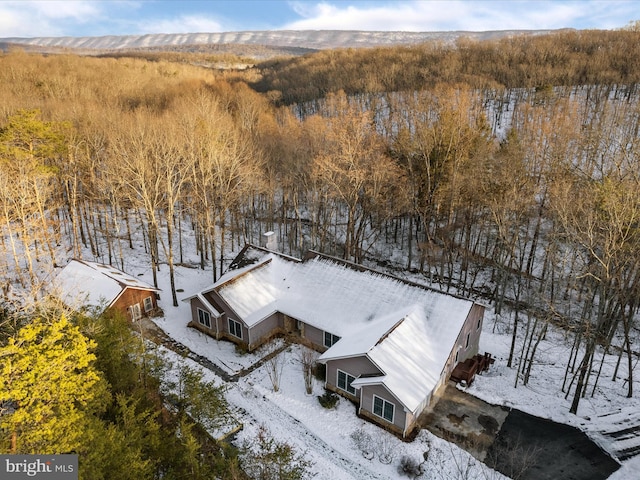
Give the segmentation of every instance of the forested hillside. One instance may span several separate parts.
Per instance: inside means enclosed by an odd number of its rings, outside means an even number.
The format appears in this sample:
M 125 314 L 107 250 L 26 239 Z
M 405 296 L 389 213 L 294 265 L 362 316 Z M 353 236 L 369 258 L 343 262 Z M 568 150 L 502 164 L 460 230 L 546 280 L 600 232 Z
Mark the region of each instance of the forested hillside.
M 547 35 L 531 36 L 516 36 L 493 41 L 474 41 L 462 38 L 454 46 L 433 42 L 415 46 L 401 46 L 389 48 L 327 50 L 311 55 L 266 61 L 259 65 L 264 77 L 254 85 L 259 91 L 276 93 L 284 104 L 303 103 L 343 89 L 348 95 L 400 91 L 414 91 L 432 88 L 439 83 L 457 84 L 462 82 L 474 89 L 492 89 L 609 84 L 630 84 L 640 81 L 640 29 L 629 28 L 621 31 L 563 31 Z
M 0 272 L 6 291 L 40 286 L 51 278 L 51 269 L 90 249 L 95 259 L 126 269 L 133 230 L 143 231 L 149 266 L 168 265 L 174 306 L 178 301 L 174 265 L 184 262 L 183 235 L 195 236 L 199 264 L 215 281 L 230 262 L 227 252 L 247 242 L 258 243 L 262 232 L 275 229 L 283 253 L 301 255 L 310 248 L 361 263 L 420 273 L 425 283 L 482 299 L 499 313 L 508 305 L 516 313 L 508 317 L 513 338 L 509 366 L 521 369 L 521 381 L 527 383 L 538 345 L 551 323 L 564 327 L 573 352 L 567 360 L 564 391 L 574 399 L 571 410 L 575 413 L 582 398 L 596 391 L 598 368 L 605 355 L 617 355 L 616 376 L 627 378 L 628 396 L 633 395 L 640 294 L 640 107 L 637 84 L 640 79 L 640 31 L 574 32 L 485 43 L 461 43 L 455 48 L 437 46 L 333 51 L 269 62 L 247 72 L 224 72 L 160 58 L 94 58 L 69 55 L 46 56 L 13 52 L 0 56 Z M 518 329 L 527 332 L 522 350 L 514 348 Z

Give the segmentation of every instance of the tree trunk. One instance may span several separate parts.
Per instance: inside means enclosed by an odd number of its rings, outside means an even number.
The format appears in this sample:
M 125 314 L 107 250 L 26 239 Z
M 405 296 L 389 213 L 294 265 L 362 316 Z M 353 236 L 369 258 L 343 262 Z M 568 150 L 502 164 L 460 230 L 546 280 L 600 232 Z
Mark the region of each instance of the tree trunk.
M 173 306 L 178 307 L 178 302 L 175 283 L 174 261 L 173 254 L 173 217 L 166 218 L 167 226 L 168 248 L 166 252 L 169 268 L 170 281 L 172 298 Z
M 590 369 L 592 359 L 595 348 L 596 341 L 593 335 L 588 340 L 585 353 L 579 367 L 578 381 L 577 382 L 571 407 L 570 408 L 570 413 L 577 414 L 579 403 L 585 387 L 585 380 Z
M 513 358 L 515 347 L 517 336 L 518 327 L 519 321 L 519 317 L 518 310 L 516 309 L 514 317 L 513 329 L 512 334 L 511 344 L 508 358 L 507 367 L 511 368 L 512 366 Z

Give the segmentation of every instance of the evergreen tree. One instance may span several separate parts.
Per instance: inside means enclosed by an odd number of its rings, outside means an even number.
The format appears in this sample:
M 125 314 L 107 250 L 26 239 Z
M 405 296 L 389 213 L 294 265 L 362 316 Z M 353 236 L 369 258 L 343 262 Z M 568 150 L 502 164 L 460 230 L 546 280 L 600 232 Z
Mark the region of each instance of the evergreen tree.
M 79 329 L 63 317 L 50 323 L 37 319 L 24 327 L 0 349 L 2 364 L 0 368 L 0 433 L 0 451 L 27 454 L 43 453 L 58 454 L 78 451 L 85 442 L 92 416 L 103 411 L 109 396 L 106 383 L 94 366 L 95 355 L 91 352 L 96 344 L 82 335 Z

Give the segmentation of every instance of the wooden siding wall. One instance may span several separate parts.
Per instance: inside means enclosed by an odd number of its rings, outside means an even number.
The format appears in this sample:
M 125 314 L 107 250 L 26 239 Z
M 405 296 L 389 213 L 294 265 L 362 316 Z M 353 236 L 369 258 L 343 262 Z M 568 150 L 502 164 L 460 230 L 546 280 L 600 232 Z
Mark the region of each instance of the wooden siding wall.
M 304 324 L 302 331 L 302 335 L 304 339 L 308 340 L 315 348 L 322 352 L 326 351 L 327 349 L 324 345 L 324 331 L 310 325 Z
M 373 394 L 389 402 L 394 404 L 394 418 L 392 430 L 398 433 L 402 434 L 405 430 L 407 418 L 404 408 L 400 402 L 382 385 L 369 385 L 361 387 L 360 400 L 360 414 L 364 415 L 378 423 L 385 426 L 389 425 L 385 419 L 378 416 L 373 413 Z
M 261 321 L 251 328 L 251 332 L 249 350 L 253 350 L 263 344 L 270 339 L 276 334 L 280 332 L 284 332 L 284 319 L 282 314 L 278 312 L 275 312 Z M 244 326 L 243 328 L 243 334 L 244 332 Z
M 475 303 L 467 316 L 456 343 L 456 347 L 460 346 L 460 354 L 458 360 L 460 362 L 468 358 L 472 357 L 478 353 L 480 336 L 482 329 L 482 323 L 484 312 L 484 307 Z M 469 346 L 465 348 L 467 334 L 470 334 Z M 480 320 L 480 326 L 478 329 L 478 320 Z M 455 358 L 455 350 L 453 354 Z
M 326 384 L 337 388 L 337 370 L 339 369 L 357 378 L 363 375 L 382 375 L 382 372 L 365 356 L 361 356 L 357 357 L 334 360 L 330 360 L 326 362 Z
M 469 312 L 458 337 L 449 356 L 439 383 L 434 391 L 435 395 L 445 384 L 456 365 L 458 363 L 474 356 L 478 353 L 479 347 L 479 341 L 482 330 L 484 310 L 484 306 L 476 304 L 474 304 Z M 469 347 L 465 348 L 467 334 L 470 334 Z M 458 359 L 456 363 L 455 358 L 456 352 L 459 352 Z M 480 321 L 480 326 L 478 329 L 478 321 Z
M 191 316 L 192 321 L 188 324 L 193 327 L 209 335 L 216 337 L 216 323 L 218 320 L 200 300 L 196 296 L 190 300 Z M 206 326 L 201 324 L 199 321 L 197 310 L 199 308 L 210 313 L 211 321 L 211 328 L 207 328 Z
M 144 305 L 144 299 L 148 297 L 152 298 L 153 310 L 157 309 L 157 300 L 155 291 L 127 288 L 126 288 L 125 289 L 115 303 L 109 308 L 119 312 L 127 318 L 131 320 L 131 316 L 128 310 L 128 307 L 135 304 L 139 304 L 142 316 L 147 316 L 149 312 L 145 312 Z

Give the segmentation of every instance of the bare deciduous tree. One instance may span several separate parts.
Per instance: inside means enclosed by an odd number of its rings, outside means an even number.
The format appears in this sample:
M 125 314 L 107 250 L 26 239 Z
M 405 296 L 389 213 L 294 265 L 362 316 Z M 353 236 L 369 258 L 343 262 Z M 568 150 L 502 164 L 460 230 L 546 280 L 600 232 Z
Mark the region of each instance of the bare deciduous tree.
M 298 361 L 301 365 L 304 379 L 306 393 L 310 396 L 313 392 L 313 386 L 314 370 L 318 356 L 318 353 L 308 348 L 301 346 L 298 355 Z
M 280 352 L 278 348 L 275 347 L 267 353 L 267 359 L 265 363 L 265 367 L 274 392 L 278 392 L 280 388 L 280 382 L 283 370 L 287 360 L 284 352 Z

